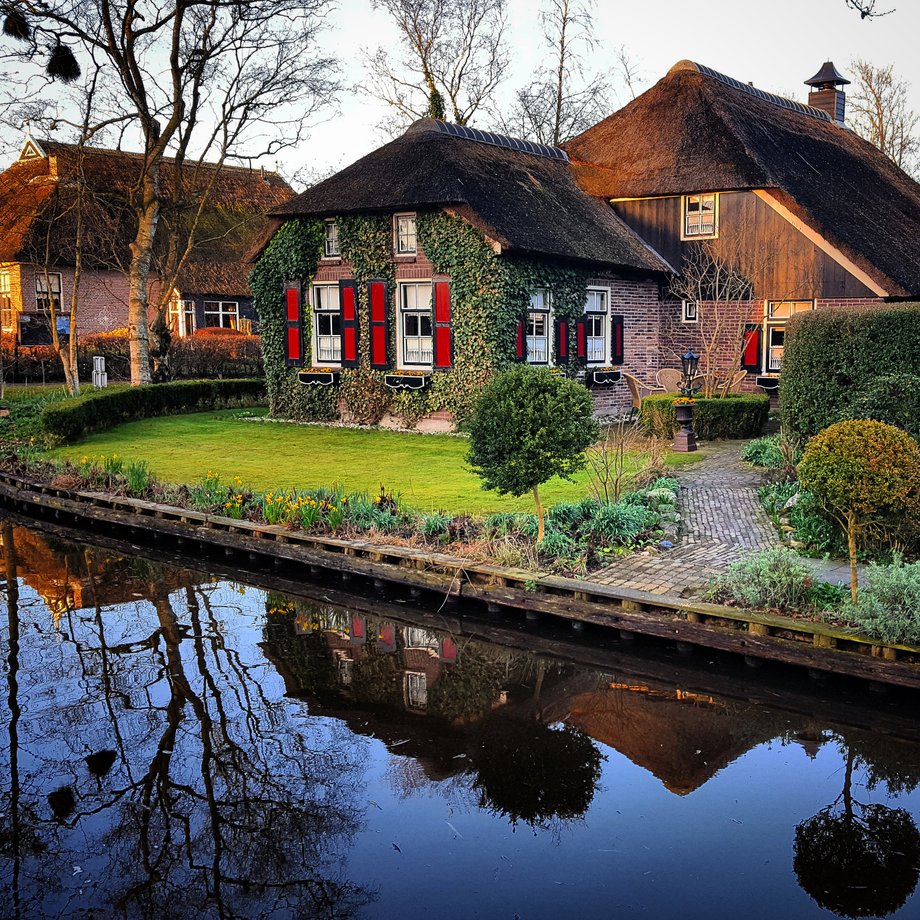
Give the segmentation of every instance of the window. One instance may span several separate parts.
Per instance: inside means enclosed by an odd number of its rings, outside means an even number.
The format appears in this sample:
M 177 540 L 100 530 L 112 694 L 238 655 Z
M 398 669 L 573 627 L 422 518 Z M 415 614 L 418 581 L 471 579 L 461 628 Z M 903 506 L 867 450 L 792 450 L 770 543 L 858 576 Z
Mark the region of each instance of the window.
M 338 236 L 337 223 L 333 218 L 325 221 L 324 257 L 331 258 L 340 256 L 340 252 Z
M 49 312 L 52 304 L 56 312 L 60 311 L 61 303 L 61 273 L 46 273 L 39 270 L 36 274 L 36 308 L 40 311 Z
M 169 301 L 168 316 L 169 327 L 174 336 L 185 337 L 194 333 L 196 326 L 195 301 L 174 297 Z
M 212 328 L 220 328 L 239 329 L 239 311 L 237 302 L 215 301 L 204 301 L 204 315 L 205 327 Z
M 608 304 L 609 292 L 605 289 L 589 289 L 587 293 L 585 312 L 586 359 L 588 364 L 605 365 L 608 358 Z
M 401 341 L 400 360 L 402 366 L 431 368 L 433 353 L 431 299 L 431 281 L 420 283 L 404 283 L 399 285 L 399 296 Z
M 413 213 L 406 215 L 396 215 L 395 219 L 396 255 L 415 255 L 417 251 L 416 224 L 416 217 Z
M 527 315 L 526 329 L 525 329 L 527 353 L 527 362 L 531 364 L 544 365 L 549 364 L 549 337 L 551 302 L 551 296 L 549 291 L 545 289 L 537 289 L 531 294 L 530 310 Z
M 341 360 L 341 312 L 338 286 L 333 285 L 313 286 L 313 315 L 314 319 L 313 352 L 313 361 L 315 365 L 339 364 Z
M 693 301 L 684 300 L 682 303 L 682 323 L 698 323 L 698 304 Z
M 777 373 L 781 371 L 784 350 L 785 328 L 786 321 L 797 313 L 814 309 L 814 301 L 768 301 L 765 309 L 766 342 L 765 373 Z
M 414 672 L 410 671 L 405 674 L 405 690 L 406 704 L 410 709 L 425 710 L 427 707 L 427 677 L 425 673 L 421 672 Z
M 15 313 L 13 307 L 11 285 L 11 280 L 8 272 L 4 271 L 0 273 L 0 327 L 4 330 L 10 330 L 14 328 L 15 318 Z
M 690 195 L 684 197 L 684 213 L 682 238 L 700 238 L 713 237 L 717 236 L 718 220 L 718 195 L 713 193 Z

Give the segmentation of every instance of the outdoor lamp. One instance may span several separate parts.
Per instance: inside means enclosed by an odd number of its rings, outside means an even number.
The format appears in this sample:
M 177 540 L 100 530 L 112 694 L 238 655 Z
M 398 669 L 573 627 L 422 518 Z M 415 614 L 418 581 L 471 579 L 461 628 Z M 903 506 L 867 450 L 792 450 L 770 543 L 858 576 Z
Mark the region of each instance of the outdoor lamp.
M 680 357 L 683 372 L 684 376 L 687 381 L 691 380 L 696 373 L 699 361 L 699 356 L 692 352 L 691 349 Z

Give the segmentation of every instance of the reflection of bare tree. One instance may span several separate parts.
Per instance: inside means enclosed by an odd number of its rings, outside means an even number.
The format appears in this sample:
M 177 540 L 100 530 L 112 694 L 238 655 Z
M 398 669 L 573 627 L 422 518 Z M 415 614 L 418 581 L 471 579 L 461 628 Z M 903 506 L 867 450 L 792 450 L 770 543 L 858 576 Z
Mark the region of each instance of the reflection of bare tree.
M 21 780 L 14 766 L 10 790 L 23 790 L 14 814 L 32 813 L 46 852 L 26 852 L 12 833 L 10 848 L 22 854 L 13 879 L 23 916 L 84 916 L 89 909 L 141 917 L 174 916 L 177 909 L 203 916 L 350 916 L 371 897 L 341 874 L 339 863 L 362 819 L 362 807 L 352 799 L 365 763 L 366 747 L 337 722 L 291 727 L 286 709 L 260 686 L 265 659 L 222 634 L 209 589 L 192 589 L 171 596 L 154 569 L 149 590 L 151 605 L 75 611 L 62 626 L 62 637 L 51 645 L 29 624 L 33 641 L 22 644 L 20 676 L 31 663 L 36 671 L 19 697 L 23 712 L 19 743 L 42 770 Z M 80 696 L 40 713 L 44 677 L 66 677 Z M 0 881 L 0 902 L 14 894 Z M 11 747 L 16 750 L 16 720 L 11 719 Z M 15 596 L 10 601 L 11 623 L 17 622 Z M 44 800 L 51 789 L 60 794 L 53 802 Z M 92 582 L 92 559 L 86 568 Z

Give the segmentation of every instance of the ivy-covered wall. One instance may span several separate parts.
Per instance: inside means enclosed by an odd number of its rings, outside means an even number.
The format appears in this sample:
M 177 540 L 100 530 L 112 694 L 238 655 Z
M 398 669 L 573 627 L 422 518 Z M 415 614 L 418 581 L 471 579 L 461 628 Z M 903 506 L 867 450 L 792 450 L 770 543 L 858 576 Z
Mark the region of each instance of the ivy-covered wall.
M 422 391 L 391 390 L 384 383 L 384 372 L 370 369 L 367 281 L 381 279 L 389 282 L 389 361 L 395 369 L 397 340 L 396 273 L 390 215 L 338 217 L 337 221 L 342 260 L 350 265 L 358 283 L 359 315 L 359 367 L 341 370 L 337 387 L 308 387 L 298 383 L 296 371 L 284 363 L 283 289 L 287 280 L 300 279 L 304 290 L 304 355 L 311 355 L 312 318 L 307 293 L 322 252 L 323 226 L 321 221 L 289 221 L 272 240 L 250 278 L 262 327 L 262 341 L 272 415 L 303 420 L 326 420 L 338 417 L 365 424 L 377 424 L 387 412 L 399 417 L 407 427 L 433 412 L 446 410 L 461 424 L 489 377 L 514 361 L 517 321 L 526 317 L 532 290 L 546 287 L 551 293 L 554 317 L 574 319 L 584 311 L 588 272 L 537 260 L 497 254 L 480 231 L 459 218 L 440 211 L 417 214 L 418 242 L 437 274 L 450 277 L 454 358 L 452 370 L 433 372 L 429 385 Z M 563 372 L 576 374 L 574 322 L 569 324 L 569 362 Z

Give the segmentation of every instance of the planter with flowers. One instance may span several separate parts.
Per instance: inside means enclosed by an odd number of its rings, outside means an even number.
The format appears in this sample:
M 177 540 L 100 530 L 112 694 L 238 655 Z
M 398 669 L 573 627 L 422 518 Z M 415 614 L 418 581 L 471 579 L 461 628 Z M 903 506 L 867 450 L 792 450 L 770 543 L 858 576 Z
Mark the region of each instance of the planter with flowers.
M 697 450 L 696 438 L 692 427 L 695 401 L 692 397 L 682 396 L 673 400 L 676 421 L 680 427 L 674 439 L 673 450 L 677 452 L 691 452 Z
M 585 384 L 596 386 L 611 386 L 621 380 L 621 373 L 619 369 L 612 367 L 606 366 L 587 369 L 585 373 Z
M 300 383 L 310 386 L 331 386 L 337 384 L 339 379 L 339 370 L 335 368 L 323 367 L 316 367 L 302 370 L 298 372 L 298 378 Z
M 426 387 L 430 379 L 431 373 L 426 371 L 402 370 L 398 372 L 385 374 L 384 379 L 384 384 L 391 389 L 422 390 Z

